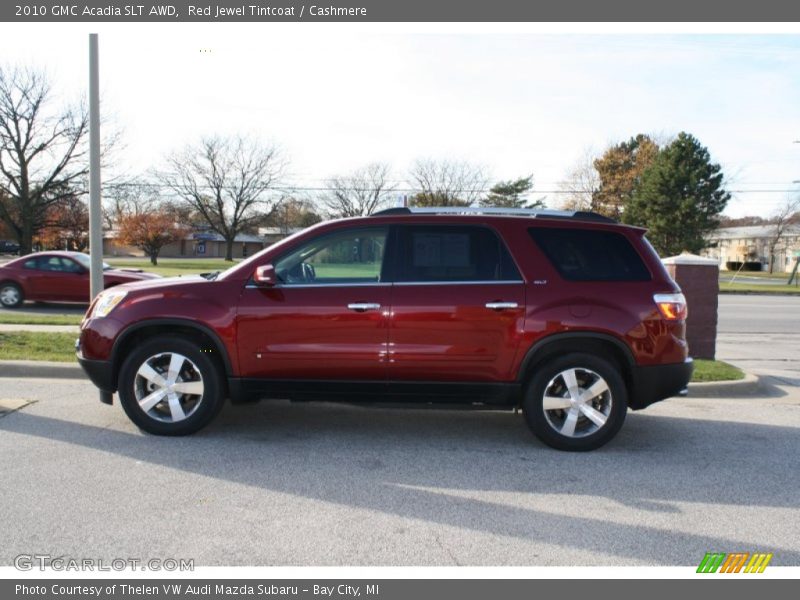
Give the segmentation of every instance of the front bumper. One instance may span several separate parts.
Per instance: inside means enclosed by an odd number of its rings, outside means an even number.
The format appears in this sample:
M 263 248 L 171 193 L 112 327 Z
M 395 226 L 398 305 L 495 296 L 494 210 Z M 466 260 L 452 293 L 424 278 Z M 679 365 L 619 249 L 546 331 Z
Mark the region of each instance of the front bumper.
M 634 410 L 642 409 L 654 403 L 677 395 L 687 388 L 692 375 L 694 366 L 692 358 L 688 358 L 682 363 L 633 367 L 632 374 L 631 388 L 629 392 L 629 406 Z
M 112 393 L 116 391 L 116 383 L 114 380 L 111 361 L 87 359 L 77 352 L 77 359 L 82 368 L 94 385 L 104 392 Z

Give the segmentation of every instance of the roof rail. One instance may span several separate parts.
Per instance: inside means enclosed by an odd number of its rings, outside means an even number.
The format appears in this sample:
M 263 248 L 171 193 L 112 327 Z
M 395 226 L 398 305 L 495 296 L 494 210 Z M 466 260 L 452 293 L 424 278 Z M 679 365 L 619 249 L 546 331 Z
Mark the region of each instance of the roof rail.
M 427 214 L 474 215 L 501 215 L 524 216 L 544 218 L 557 218 L 585 220 L 612 223 L 618 223 L 615 219 L 589 211 L 567 211 L 547 209 L 514 208 L 492 207 L 458 207 L 452 206 L 450 207 L 395 207 L 372 213 L 372 216 L 379 216 Z

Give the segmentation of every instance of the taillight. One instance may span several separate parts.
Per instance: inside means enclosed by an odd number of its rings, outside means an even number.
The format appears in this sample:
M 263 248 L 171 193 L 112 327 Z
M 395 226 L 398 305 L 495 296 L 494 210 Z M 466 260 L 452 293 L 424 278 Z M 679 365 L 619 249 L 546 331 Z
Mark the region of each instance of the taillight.
M 669 294 L 655 294 L 653 298 L 663 318 L 668 321 L 678 321 L 686 318 L 687 314 L 687 306 L 685 298 L 682 293 L 671 293 Z

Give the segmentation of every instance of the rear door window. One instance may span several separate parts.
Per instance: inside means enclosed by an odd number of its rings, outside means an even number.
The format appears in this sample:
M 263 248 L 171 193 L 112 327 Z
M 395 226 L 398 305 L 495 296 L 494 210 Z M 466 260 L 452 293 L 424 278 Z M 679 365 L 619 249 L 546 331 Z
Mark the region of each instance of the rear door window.
M 493 230 L 482 226 L 419 225 L 419 226 L 399 226 L 398 254 L 396 282 L 475 282 L 520 281 L 521 277 L 503 242 Z
M 611 231 L 570 228 L 534 228 L 529 230 L 532 237 L 563 278 L 573 281 L 648 281 L 652 276 L 643 261 L 628 239 L 620 233 Z

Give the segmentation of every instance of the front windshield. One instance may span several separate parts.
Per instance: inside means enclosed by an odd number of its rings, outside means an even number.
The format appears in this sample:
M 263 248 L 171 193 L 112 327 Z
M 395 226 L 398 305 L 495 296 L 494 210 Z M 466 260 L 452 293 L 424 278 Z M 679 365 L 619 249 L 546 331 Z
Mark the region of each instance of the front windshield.
M 91 262 L 89 254 L 79 253 L 75 253 L 70 256 L 81 264 L 85 269 L 89 270 Z M 103 270 L 107 270 L 113 268 L 107 263 L 103 262 L 102 264 Z

